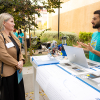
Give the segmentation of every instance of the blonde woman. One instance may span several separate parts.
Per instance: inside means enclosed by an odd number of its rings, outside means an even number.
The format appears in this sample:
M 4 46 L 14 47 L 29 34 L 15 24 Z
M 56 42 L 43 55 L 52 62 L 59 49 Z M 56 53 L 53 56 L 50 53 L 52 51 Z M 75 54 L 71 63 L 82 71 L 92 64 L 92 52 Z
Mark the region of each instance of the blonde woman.
M 19 83 L 18 81 L 18 75 L 21 75 L 22 70 L 24 61 L 24 59 L 21 53 L 21 45 L 19 40 L 13 33 L 14 27 L 15 23 L 14 25 L 14 20 L 13 16 L 7 13 L 4 13 L 0 14 L 0 74 L 1 72 L 2 61 L 4 63 L 3 66 L 3 71 L 1 85 L 1 100 L 25 100 L 25 95 L 24 88 L 23 79 L 22 77 Z

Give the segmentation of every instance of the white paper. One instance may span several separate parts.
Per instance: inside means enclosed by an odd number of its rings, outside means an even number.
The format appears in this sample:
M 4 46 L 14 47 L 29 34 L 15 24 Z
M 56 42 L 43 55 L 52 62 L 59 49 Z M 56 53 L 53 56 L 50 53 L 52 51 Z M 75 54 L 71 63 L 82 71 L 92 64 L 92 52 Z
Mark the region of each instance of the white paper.
M 94 81 L 98 83 L 100 83 L 100 77 L 98 78 L 91 79 Z
M 53 57 L 49 57 L 48 55 L 43 55 L 45 56 L 33 56 L 33 62 L 37 64 L 35 65 L 39 65 L 38 66 L 40 65 L 51 64 L 59 63 L 60 62 Z
M 100 93 L 89 86 L 78 79 L 77 80 L 76 76 L 73 75 L 68 73 L 55 65 L 45 65 L 47 66 L 42 66 L 37 68 L 37 72 L 36 79 L 39 84 L 45 92 L 50 100 L 97 100 L 99 98 L 100 100 Z

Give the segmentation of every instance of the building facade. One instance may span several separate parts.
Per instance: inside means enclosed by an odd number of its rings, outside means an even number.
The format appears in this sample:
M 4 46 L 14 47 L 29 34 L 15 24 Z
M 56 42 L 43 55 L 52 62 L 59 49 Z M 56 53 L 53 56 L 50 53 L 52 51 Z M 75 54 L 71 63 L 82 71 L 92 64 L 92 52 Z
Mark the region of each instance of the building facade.
M 79 34 L 80 31 L 85 32 L 93 32 L 98 30 L 92 28 L 92 24 L 91 23 L 93 15 L 93 13 L 95 10 L 99 10 L 100 8 L 100 0 L 61 0 L 63 3 L 61 5 L 62 8 L 60 8 L 60 25 L 59 30 L 62 31 L 74 32 L 78 34 Z M 48 28 L 51 28 L 53 32 L 54 31 L 58 31 L 58 8 L 57 10 L 56 8 L 55 13 L 49 14 L 48 21 Z

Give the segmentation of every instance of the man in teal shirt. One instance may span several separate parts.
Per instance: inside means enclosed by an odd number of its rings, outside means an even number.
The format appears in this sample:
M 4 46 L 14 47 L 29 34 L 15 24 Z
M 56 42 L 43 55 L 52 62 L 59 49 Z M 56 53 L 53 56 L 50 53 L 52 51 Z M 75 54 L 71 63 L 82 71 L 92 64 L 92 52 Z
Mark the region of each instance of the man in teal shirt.
M 92 48 L 93 49 L 89 50 L 89 59 L 95 61 L 100 62 L 100 55 L 99 57 L 100 53 L 99 55 L 100 49 L 100 32 L 96 31 L 98 32 L 94 32 L 92 35 L 91 44 Z
M 77 40 L 78 46 L 77 47 L 85 46 L 83 47 L 85 47 L 84 50 L 89 51 L 89 59 L 95 61 L 100 62 L 100 10 L 96 10 L 94 13 L 91 23 L 93 24 L 93 28 L 99 29 L 98 30 L 98 31 L 93 33 L 92 36 L 91 43 L 86 44 L 81 42 L 78 42 Z

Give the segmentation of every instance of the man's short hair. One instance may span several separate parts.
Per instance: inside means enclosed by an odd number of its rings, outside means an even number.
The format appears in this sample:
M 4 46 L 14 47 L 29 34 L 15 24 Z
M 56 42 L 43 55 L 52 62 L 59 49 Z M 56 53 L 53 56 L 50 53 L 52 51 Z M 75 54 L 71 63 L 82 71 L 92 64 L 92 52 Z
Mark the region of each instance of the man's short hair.
M 94 14 L 99 14 L 99 18 L 100 16 L 100 10 L 96 10 L 95 12 L 94 10 Z

